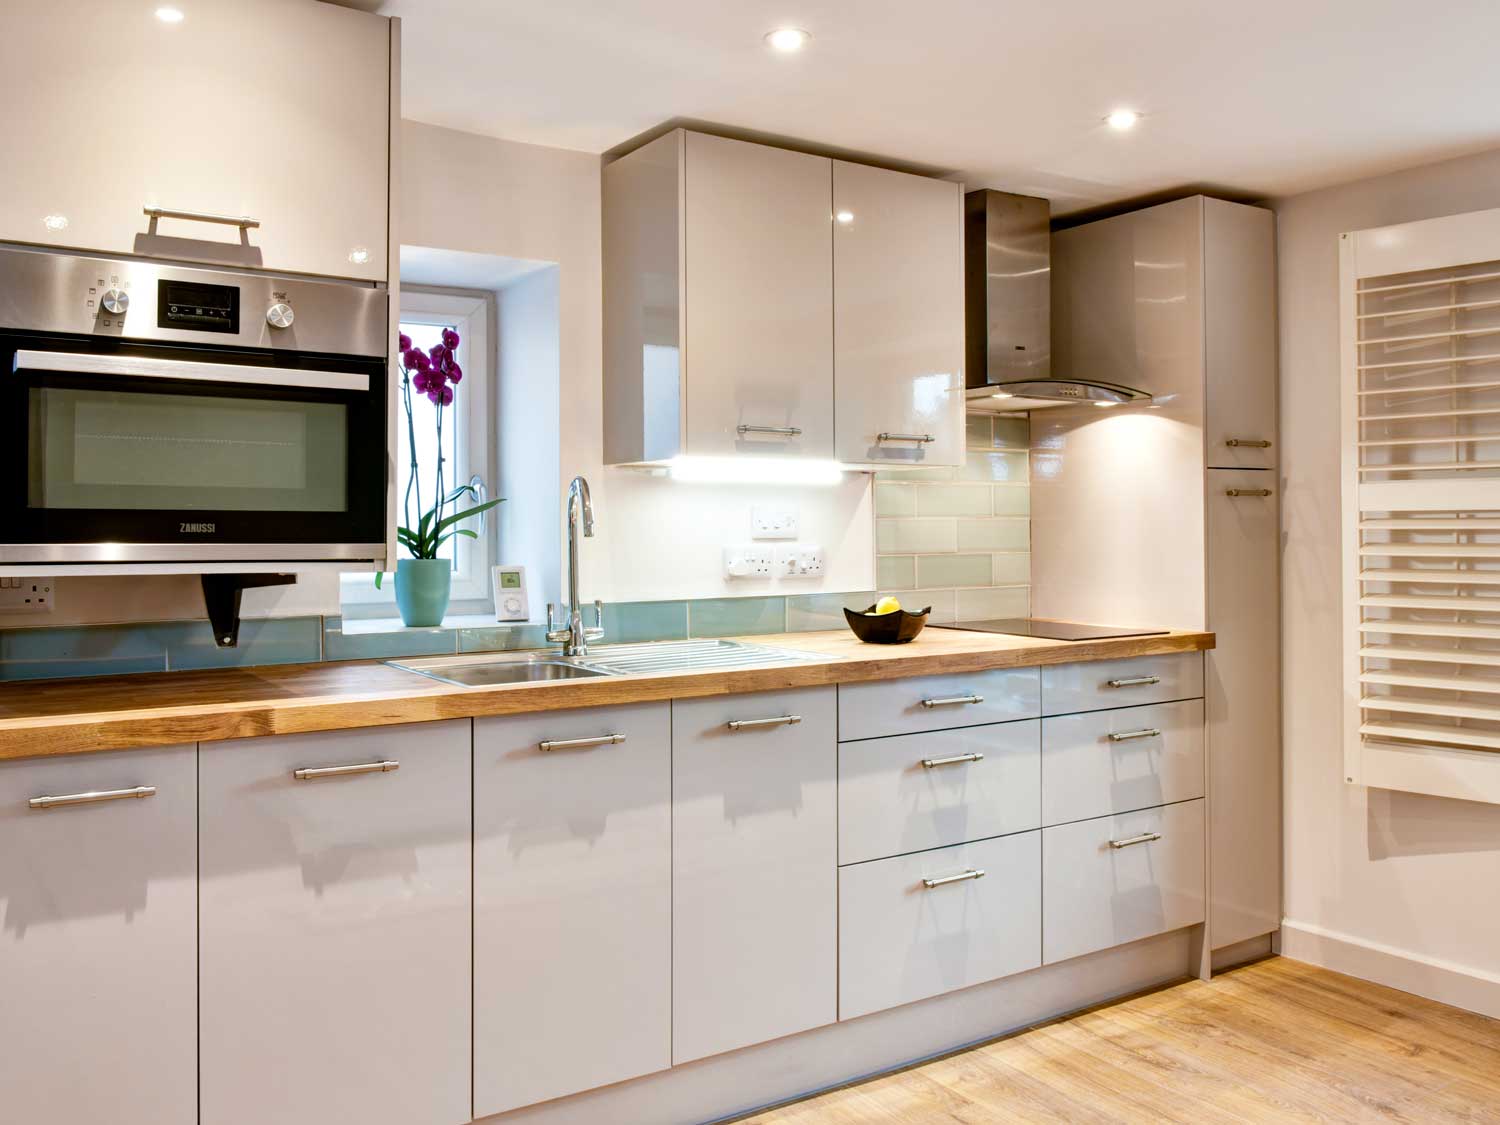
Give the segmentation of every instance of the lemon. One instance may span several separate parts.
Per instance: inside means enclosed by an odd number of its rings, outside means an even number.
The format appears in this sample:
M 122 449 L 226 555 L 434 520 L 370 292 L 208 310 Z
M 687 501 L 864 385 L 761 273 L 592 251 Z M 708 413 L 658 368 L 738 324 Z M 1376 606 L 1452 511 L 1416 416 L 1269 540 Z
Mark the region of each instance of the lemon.
M 901 605 L 898 599 L 888 596 L 880 599 L 873 611 L 875 615 L 882 615 L 897 612 L 901 610 Z

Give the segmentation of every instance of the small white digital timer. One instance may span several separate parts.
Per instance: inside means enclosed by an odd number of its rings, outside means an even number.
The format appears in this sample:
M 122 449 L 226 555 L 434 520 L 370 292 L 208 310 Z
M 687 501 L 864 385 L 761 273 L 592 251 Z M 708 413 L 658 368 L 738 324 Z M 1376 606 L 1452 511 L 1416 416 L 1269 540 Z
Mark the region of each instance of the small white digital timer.
M 493 592 L 497 621 L 529 621 L 529 613 L 524 570 L 522 566 L 497 566 L 492 568 Z

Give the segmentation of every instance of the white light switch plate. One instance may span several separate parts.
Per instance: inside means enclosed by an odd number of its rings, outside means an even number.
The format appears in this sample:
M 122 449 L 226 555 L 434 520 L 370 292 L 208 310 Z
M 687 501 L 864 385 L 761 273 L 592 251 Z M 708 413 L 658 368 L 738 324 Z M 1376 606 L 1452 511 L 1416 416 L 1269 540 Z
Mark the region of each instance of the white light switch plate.
M 813 545 L 776 547 L 774 571 L 777 576 L 796 578 L 819 578 L 824 575 L 826 567 L 825 553 L 821 547 Z
M 56 580 L 51 578 L 0 578 L 0 613 L 51 613 L 54 605 L 53 591 Z
M 799 522 L 797 508 L 771 505 L 757 505 L 752 507 L 751 517 L 752 539 L 797 539 Z

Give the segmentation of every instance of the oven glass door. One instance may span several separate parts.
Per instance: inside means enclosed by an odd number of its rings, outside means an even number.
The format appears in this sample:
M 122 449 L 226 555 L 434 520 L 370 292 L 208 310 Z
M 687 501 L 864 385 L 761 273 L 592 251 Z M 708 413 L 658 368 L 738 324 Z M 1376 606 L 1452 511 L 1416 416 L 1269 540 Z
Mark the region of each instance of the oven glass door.
M 383 361 L 357 358 L 125 345 L 86 339 L 11 336 L 4 339 L 9 371 L 3 399 L 12 468 L 0 489 L 7 509 L 4 539 L 10 543 L 263 544 L 378 544 L 384 539 L 385 440 L 385 382 Z

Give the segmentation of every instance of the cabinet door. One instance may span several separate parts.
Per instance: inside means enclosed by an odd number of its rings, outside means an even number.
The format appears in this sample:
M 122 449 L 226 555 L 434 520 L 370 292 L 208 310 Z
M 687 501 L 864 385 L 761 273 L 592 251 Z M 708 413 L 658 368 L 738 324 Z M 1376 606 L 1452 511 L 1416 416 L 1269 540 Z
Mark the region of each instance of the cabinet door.
M 671 1065 L 671 705 L 665 702 L 524 716 L 485 718 L 475 721 L 475 1115 L 480 1117 L 664 1069 Z
M 15 89 L 32 91 L 29 109 L 0 115 L 0 150 L 24 156 L 25 173 L 11 177 L 0 205 L 0 239 L 373 280 L 386 278 L 390 21 L 361 12 L 298 0 L 193 0 L 177 24 L 153 18 L 154 4 L 123 4 L 113 0 L 64 0 L 29 7 L 24 19 L 11 20 L 0 42 L 0 64 Z M 144 206 L 254 218 L 262 225 L 243 233 L 234 227 L 164 218 L 149 231 Z
M 462 721 L 247 740 L 206 746 L 200 756 L 200 828 L 201 1120 L 204 1125 L 325 1125 L 336 1120 L 366 1125 L 454 1124 L 470 1121 L 471 889 L 470 722 Z M 371 770 L 298 777 L 300 771 L 362 766 Z
M 1205 693 L 1211 809 L 1210 938 L 1215 949 L 1276 930 L 1281 922 L 1281 767 L 1279 685 L 1279 522 L 1275 474 L 1267 471 L 1210 471 L 1208 494 L 1208 627 L 1217 634 L 1217 647 L 1205 654 Z
M 0 1117 L 12 1122 L 109 1122 L 113 1125 L 195 1125 L 197 1119 L 195 934 L 197 909 L 195 755 L 193 746 L 0 763 L 0 986 L 4 1015 L 0 1017 Z M 126 791 L 139 787 L 154 790 L 146 796 L 33 809 L 32 798 Z
M 833 165 L 834 253 L 834 363 L 836 435 L 835 457 L 844 462 L 892 465 L 961 465 L 964 457 L 964 321 L 962 188 L 958 184 L 836 160 Z
M 673 703 L 673 1063 L 677 1064 L 832 1023 L 837 1018 L 837 844 L 835 691 L 830 687 L 685 701 Z
M 1204 297 L 1206 386 L 1205 453 L 1207 466 L 1218 468 L 1267 468 L 1276 466 L 1276 275 L 1274 214 L 1266 209 L 1212 199 L 1204 199 Z
M 826 458 L 833 457 L 833 305 L 830 159 L 696 133 L 686 134 L 684 342 L 686 453 L 699 454 L 763 453 Z

